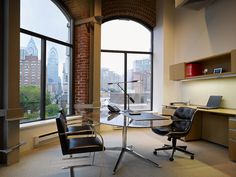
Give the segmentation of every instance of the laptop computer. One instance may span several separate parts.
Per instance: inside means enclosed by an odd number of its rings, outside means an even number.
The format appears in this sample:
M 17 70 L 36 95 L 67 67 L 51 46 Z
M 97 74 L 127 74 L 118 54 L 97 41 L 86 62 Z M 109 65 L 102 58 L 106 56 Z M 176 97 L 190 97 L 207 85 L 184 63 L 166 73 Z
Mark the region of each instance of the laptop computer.
M 219 108 L 221 103 L 222 97 L 223 96 L 210 96 L 209 98 L 206 106 L 199 106 L 196 108 L 203 109 L 215 109 Z

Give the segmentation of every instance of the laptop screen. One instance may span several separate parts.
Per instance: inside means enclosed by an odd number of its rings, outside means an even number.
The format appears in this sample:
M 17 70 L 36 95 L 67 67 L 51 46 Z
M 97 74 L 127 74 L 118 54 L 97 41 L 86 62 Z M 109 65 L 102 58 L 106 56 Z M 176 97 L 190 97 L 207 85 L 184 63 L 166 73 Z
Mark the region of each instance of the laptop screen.
M 209 98 L 206 106 L 208 107 L 212 107 L 219 108 L 221 103 L 222 97 L 223 96 L 210 96 Z

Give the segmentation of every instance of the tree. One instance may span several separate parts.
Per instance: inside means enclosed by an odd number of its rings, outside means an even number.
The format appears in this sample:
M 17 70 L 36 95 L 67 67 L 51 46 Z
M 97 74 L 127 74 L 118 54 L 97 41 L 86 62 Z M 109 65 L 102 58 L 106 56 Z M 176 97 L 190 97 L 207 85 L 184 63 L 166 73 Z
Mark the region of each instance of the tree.
M 20 87 L 20 103 L 25 112 L 27 112 L 29 109 L 32 113 L 33 112 L 39 111 L 40 107 L 40 96 L 41 98 L 40 91 L 40 87 L 31 85 L 27 86 L 24 86 Z M 46 97 L 45 104 L 47 105 L 51 104 L 51 96 L 49 92 L 46 93 Z
M 58 113 L 59 109 L 58 105 L 56 104 L 50 104 L 46 106 L 46 115 L 47 117 L 54 116 Z

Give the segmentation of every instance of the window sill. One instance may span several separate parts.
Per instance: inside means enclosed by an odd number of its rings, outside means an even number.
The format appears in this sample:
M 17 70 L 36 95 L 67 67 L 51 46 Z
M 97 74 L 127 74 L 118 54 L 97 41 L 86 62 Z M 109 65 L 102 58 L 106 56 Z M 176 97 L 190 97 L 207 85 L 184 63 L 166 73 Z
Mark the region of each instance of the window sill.
M 21 130 L 28 129 L 32 128 L 39 127 L 51 124 L 56 124 L 55 121 L 55 119 L 48 119 L 50 120 L 45 120 L 33 122 L 28 123 L 20 124 L 20 128 Z M 73 120 L 81 117 L 82 116 L 73 115 L 75 116 L 71 116 L 67 117 L 67 120 Z

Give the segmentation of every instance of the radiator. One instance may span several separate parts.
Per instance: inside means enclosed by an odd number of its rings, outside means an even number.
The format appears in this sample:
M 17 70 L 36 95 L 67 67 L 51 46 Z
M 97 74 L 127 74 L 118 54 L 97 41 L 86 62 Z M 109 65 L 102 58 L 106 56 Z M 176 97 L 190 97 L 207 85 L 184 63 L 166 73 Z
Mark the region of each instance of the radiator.
M 33 145 L 34 147 L 38 147 L 38 146 L 52 142 L 56 140 L 57 137 L 58 139 L 58 135 L 57 132 L 51 132 L 46 134 L 40 135 L 38 136 L 33 138 Z

